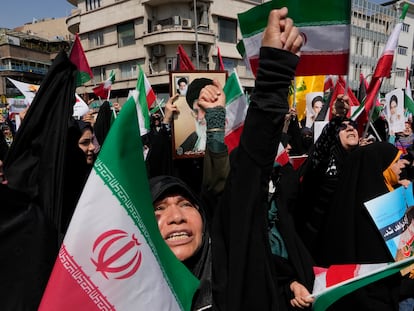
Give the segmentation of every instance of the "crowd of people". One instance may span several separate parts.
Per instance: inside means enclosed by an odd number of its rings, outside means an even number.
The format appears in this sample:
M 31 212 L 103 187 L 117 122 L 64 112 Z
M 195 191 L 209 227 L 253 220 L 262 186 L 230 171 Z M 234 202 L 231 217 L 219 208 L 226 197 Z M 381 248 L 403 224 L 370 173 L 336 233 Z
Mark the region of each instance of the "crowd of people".
M 414 137 L 411 120 L 407 119 L 405 132 L 397 133 L 395 142 L 382 141 L 370 142 L 358 132 L 359 125 L 349 118 L 349 105 L 347 96 L 341 95 L 336 99 L 331 119 L 314 143 L 312 128 L 302 126 L 293 107 L 289 107 L 287 100 L 288 92 L 300 55 L 303 40 L 285 8 L 271 11 L 263 37 L 258 70 L 254 89 L 238 147 L 229 154 L 224 139 L 226 117 L 224 88 L 218 81 L 201 78 L 188 83 L 185 79 L 176 82 L 183 85 L 189 105 L 198 119 L 202 119 L 205 125 L 204 156 L 173 160 L 171 138 L 174 115 L 180 112 L 174 102 L 180 94 L 174 95 L 166 102 L 165 107 L 151 116 L 151 131 L 142 137 L 155 217 L 162 237 L 175 255 L 201 282 L 193 300 L 192 310 L 310 310 L 314 301 L 312 294 L 315 266 L 327 267 L 334 264 L 377 263 L 390 262 L 394 260 L 364 207 L 364 202 L 400 187 L 406 187 L 414 177 L 410 169 L 414 155 L 412 145 Z M 64 235 L 88 175 L 110 128 L 115 107 L 106 101 L 94 120 L 88 114 L 81 120 L 73 119 L 69 125 L 67 141 L 66 185 L 59 229 L 60 237 Z M 395 274 L 350 293 L 334 303 L 329 310 L 413 310 L 414 302 L 413 279 Z M 304 162 L 298 169 L 287 163 L 282 165 L 275 162 L 280 141 L 291 155 L 307 156 Z M 13 140 L 14 129 L 8 124 L 1 124 L 0 161 L 4 159 Z M 317 116 L 325 100 L 319 95 L 313 106 Z M 7 187 L 7 178 L 0 169 L 1 187 Z

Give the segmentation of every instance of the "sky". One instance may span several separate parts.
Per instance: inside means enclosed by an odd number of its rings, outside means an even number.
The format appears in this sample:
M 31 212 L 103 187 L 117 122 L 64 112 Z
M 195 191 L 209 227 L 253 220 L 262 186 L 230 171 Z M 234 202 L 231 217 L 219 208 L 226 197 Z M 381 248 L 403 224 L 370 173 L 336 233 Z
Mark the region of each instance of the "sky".
M 3 2 L 7 2 L 7 4 L 3 4 L 0 11 L 0 28 L 9 28 L 11 29 L 29 22 L 32 22 L 34 18 L 38 20 L 44 18 L 57 18 L 69 16 L 71 11 L 75 7 L 65 0 L 2 0 Z

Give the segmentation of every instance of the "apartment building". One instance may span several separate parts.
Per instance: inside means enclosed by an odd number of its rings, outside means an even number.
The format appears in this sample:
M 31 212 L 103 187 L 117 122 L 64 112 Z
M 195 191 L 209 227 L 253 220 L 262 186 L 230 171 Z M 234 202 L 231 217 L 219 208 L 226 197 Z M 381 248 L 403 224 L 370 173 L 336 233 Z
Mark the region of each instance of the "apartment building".
M 381 93 L 386 93 L 396 88 L 405 88 L 406 67 L 412 69 L 414 30 L 414 3 L 411 1 L 394 1 L 388 2 L 386 6 L 376 4 L 366 0 L 353 0 L 352 5 L 351 30 L 349 79 L 350 87 L 354 90 L 358 90 L 360 72 L 369 80 L 374 71 L 377 62 L 394 27 L 399 20 L 401 13 L 402 6 L 406 3 L 410 4 L 409 9 L 404 21 L 401 33 L 399 37 L 397 49 L 395 53 L 394 58 L 392 73 L 389 79 L 384 79 L 381 88 Z
M 90 65 L 94 74 L 94 82 L 98 83 L 105 80 L 113 69 L 117 77 L 112 89 L 112 97 L 125 97 L 130 89 L 135 88 L 137 77 L 138 66 L 142 67 L 158 96 L 168 97 L 170 72 L 176 68 L 176 53 L 178 45 L 181 44 L 196 66 L 198 70 L 215 70 L 217 62 L 217 48 L 219 47 L 226 70 L 231 71 L 236 68 L 243 85 L 250 88 L 254 85 L 253 75 L 247 69 L 235 46 L 241 37 L 237 21 L 237 14 L 263 2 L 262 0 L 140 0 L 68 0 L 68 2 L 77 7 L 67 19 L 68 28 L 70 32 L 79 34 Z M 89 82 L 80 92 L 92 93 L 93 84 Z
M 63 38 L 58 38 L 54 34 L 54 38 L 46 39 L 37 35 L 28 29 L 18 31 L 4 28 L 0 30 L 0 93 L 4 97 L 14 97 L 17 95 L 21 95 L 17 90 L 12 83 L 8 81 L 7 77 L 27 83 L 40 84 L 48 70 L 53 60 L 58 52 L 63 49 L 68 51 L 70 47 L 70 41 Z M 63 19 L 60 24 L 63 24 Z

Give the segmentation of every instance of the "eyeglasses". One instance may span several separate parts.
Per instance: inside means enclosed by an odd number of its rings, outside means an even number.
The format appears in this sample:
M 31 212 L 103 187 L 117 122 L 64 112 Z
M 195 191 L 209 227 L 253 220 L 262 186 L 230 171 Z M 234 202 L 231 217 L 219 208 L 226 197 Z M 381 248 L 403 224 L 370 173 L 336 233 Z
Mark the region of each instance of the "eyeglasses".
M 355 121 L 351 120 L 350 121 L 346 121 L 340 124 L 339 129 L 339 131 L 346 130 L 348 126 L 350 126 L 354 129 L 357 129 L 357 123 Z

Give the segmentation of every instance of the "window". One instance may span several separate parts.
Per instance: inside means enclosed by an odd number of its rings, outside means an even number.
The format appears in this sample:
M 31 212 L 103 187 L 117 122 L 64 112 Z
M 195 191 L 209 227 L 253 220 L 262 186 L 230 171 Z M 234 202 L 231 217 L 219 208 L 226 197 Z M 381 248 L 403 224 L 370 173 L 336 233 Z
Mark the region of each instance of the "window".
M 219 29 L 219 40 L 225 42 L 233 43 L 237 43 L 237 21 L 232 19 L 227 19 L 219 17 L 218 21 Z
M 379 57 L 379 53 L 380 43 L 377 41 L 373 41 L 372 48 L 372 56 L 373 58 L 377 58 Z
M 118 46 L 121 47 L 127 46 L 136 44 L 135 43 L 135 38 L 134 23 L 130 22 L 130 23 L 120 25 L 117 27 L 118 37 Z
M 410 25 L 405 23 L 403 23 L 402 27 L 402 31 L 405 32 L 407 32 L 408 34 L 409 30 Z
M 134 78 L 138 76 L 137 71 L 137 62 L 135 61 L 129 61 L 131 62 L 126 62 L 121 64 L 120 66 L 121 74 L 121 78 L 124 79 Z
M 88 38 L 89 48 L 93 48 L 98 47 L 104 45 L 104 38 L 103 31 L 95 31 L 97 32 L 90 33 L 88 36 Z
M 396 68 L 395 73 L 396 76 L 399 77 L 405 77 L 406 75 L 406 70 L 401 68 Z
M 357 37 L 356 41 L 355 50 L 355 54 L 360 55 L 362 55 L 363 51 L 363 38 Z
M 106 68 L 104 67 L 95 67 L 92 69 L 93 77 L 94 81 L 97 82 L 101 82 L 106 80 L 107 79 L 106 72 Z
M 407 55 L 407 52 L 408 48 L 403 46 L 400 46 L 399 44 L 397 51 L 399 55 Z
M 171 71 L 175 70 L 177 62 L 177 61 L 176 57 L 167 57 L 166 60 L 166 71 Z
M 86 0 L 86 11 L 88 11 L 96 9 L 101 7 L 101 0 Z
M 237 63 L 234 59 L 230 58 L 223 57 L 222 59 L 223 61 L 224 69 L 230 72 L 232 72 L 236 66 L 237 64 Z

